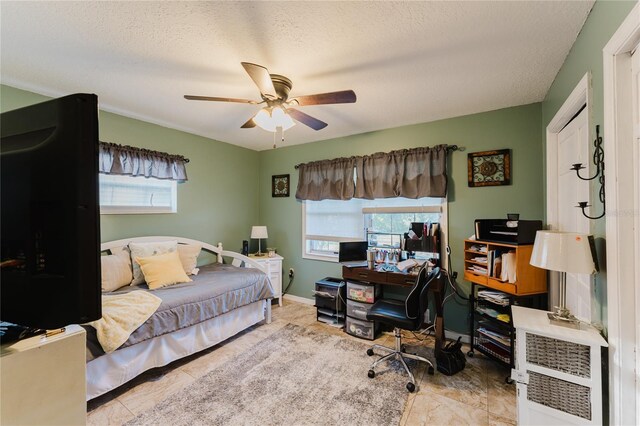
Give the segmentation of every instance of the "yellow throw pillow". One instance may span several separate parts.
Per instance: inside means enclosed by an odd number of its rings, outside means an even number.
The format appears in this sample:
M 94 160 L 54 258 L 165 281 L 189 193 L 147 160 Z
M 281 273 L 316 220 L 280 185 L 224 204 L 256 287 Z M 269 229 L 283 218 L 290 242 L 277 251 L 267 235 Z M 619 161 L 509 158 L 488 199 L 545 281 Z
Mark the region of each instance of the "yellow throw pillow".
M 193 275 L 193 271 L 197 265 L 197 259 L 199 254 L 201 250 L 201 247 L 196 245 L 178 244 L 177 249 L 181 263 L 187 275 Z
M 165 254 L 147 257 L 136 257 L 134 261 L 139 265 L 149 289 L 153 290 L 174 284 L 188 282 L 192 281 L 185 273 L 177 251 L 173 251 Z

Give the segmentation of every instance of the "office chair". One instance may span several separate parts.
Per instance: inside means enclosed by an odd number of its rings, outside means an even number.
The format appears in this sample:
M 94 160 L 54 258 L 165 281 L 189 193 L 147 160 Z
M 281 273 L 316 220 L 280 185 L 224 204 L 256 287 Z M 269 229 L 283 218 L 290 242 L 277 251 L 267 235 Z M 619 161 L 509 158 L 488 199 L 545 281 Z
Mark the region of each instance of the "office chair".
M 433 364 L 426 358 L 413 354 L 406 353 L 405 347 L 402 343 L 401 336 L 401 330 L 419 331 L 422 326 L 424 319 L 424 314 L 428 306 L 427 296 L 431 286 L 435 285 L 437 280 L 442 280 L 442 273 L 440 268 L 434 268 L 431 273 L 427 274 L 426 262 L 420 270 L 415 283 L 405 301 L 389 299 L 381 299 L 372 306 L 367 314 L 367 320 L 374 320 L 394 327 L 395 343 L 395 349 L 376 344 L 367 350 L 367 355 L 373 356 L 375 348 L 388 353 L 377 360 L 372 364 L 368 373 L 369 378 L 375 378 L 375 366 L 390 359 L 398 359 L 401 363 L 409 376 L 410 380 L 406 387 L 409 392 L 414 392 L 416 387 L 414 377 L 407 364 L 405 359 L 411 359 L 427 363 L 429 365 L 428 370 L 429 375 L 435 374 Z

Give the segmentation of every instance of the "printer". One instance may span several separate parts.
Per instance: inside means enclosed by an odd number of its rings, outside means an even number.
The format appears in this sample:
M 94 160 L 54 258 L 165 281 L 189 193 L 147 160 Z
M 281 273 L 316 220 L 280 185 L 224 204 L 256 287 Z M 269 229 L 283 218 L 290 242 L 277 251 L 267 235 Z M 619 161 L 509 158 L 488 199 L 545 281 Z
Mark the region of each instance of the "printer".
M 519 220 L 497 219 L 475 219 L 475 236 L 477 240 L 520 245 L 521 244 L 533 244 L 535 239 L 536 232 L 542 229 L 542 221 L 536 220 Z

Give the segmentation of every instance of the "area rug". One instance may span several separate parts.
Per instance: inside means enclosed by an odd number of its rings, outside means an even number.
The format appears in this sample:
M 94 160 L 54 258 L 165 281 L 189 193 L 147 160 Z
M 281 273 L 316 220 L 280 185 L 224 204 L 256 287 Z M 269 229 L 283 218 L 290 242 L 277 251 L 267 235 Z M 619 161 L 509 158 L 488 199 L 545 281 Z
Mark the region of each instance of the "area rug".
M 399 423 L 407 399 L 406 380 L 394 364 L 386 375 L 383 368 L 373 380 L 366 377 L 372 359 L 364 353 L 370 345 L 340 336 L 319 332 L 300 326 L 289 324 L 249 349 L 127 423 L 129 425 L 311 425 L 393 425 Z

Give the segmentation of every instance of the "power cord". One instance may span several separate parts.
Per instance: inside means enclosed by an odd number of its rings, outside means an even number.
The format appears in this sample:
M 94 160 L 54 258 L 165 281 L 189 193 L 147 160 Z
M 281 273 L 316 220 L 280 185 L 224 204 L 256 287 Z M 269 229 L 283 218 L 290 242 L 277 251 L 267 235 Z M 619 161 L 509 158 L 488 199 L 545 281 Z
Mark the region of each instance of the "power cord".
M 283 290 L 282 295 L 288 294 L 287 293 L 287 292 L 293 281 L 294 277 L 290 277 L 289 280 L 289 282 L 285 289 Z
M 452 280 L 450 271 L 452 270 L 451 257 L 451 250 L 449 245 L 447 245 L 446 250 L 448 261 L 448 269 L 444 271 L 446 272 L 447 280 L 453 292 L 444 298 L 442 305 L 443 305 L 452 297 L 458 296 L 461 299 L 465 301 L 469 301 L 469 298 L 460 293 L 457 285 Z

